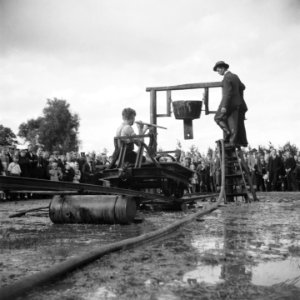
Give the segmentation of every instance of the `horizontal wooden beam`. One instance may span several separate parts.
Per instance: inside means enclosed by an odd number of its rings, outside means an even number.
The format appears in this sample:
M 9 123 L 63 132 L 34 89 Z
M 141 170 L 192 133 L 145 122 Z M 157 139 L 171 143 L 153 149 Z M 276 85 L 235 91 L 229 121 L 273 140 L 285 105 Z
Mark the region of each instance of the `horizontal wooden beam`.
M 155 116 L 160 117 L 170 117 L 171 116 L 171 112 L 170 114 L 158 114 Z
M 146 90 L 147 92 L 156 91 L 162 91 L 179 90 L 192 89 L 209 88 L 213 88 L 222 87 L 222 82 L 208 82 L 204 83 L 194 83 L 178 85 L 171 86 L 153 87 L 147 87 Z
M 124 136 L 114 137 L 115 140 L 122 140 L 120 141 L 126 140 L 133 141 L 137 139 L 144 138 L 149 138 L 153 136 L 149 134 L 144 134 L 146 135 L 140 135 L 128 136 Z

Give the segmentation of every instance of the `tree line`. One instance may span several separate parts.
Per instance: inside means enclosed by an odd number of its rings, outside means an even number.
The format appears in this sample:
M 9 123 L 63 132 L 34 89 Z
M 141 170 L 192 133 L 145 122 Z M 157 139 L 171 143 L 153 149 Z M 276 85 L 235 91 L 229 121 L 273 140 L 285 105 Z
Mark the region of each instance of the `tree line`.
M 42 145 L 44 149 L 51 152 L 56 151 L 66 152 L 71 151 L 78 151 L 80 142 L 78 138 L 80 122 L 79 115 L 75 113 L 70 113 L 70 104 L 65 100 L 55 98 L 51 99 L 47 99 L 46 107 L 43 110 L 42 115 L 35 119 L 30 119 L 20 124 L 19 126 L 17 135 L 9 128 L 0 124 L 0 145 L 3 146 L 18 145 L 17 136 L 18 136 L 24 139 L 28 143 L 35 145 Z

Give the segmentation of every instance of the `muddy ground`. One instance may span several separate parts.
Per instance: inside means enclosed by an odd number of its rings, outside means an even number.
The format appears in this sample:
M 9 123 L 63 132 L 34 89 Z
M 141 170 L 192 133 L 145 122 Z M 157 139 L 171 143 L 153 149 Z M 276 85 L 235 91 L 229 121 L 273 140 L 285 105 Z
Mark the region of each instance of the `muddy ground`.
M 258 194 L 260 201 L 251 204 L 233 203 L 220 208 L 209 215 L 185 225 L 169 238 L 148 244 L 135 249 L 110 254 L 50 284 L 45 285 L 26 295 L 21 299 L 152 299 L 294 299 L 300 299 L 300 193 L 262 193 Z M 20 218 L 9 219 L 8 215 L 18 210 L 49 204 L 49 199 L 0 203 L 0 252 L 1 286 L 6 286 L 13 283 L 27 275 L 41 271 L 69 258 L 106 244 L 152 231 L 177 220 L 192 212 L 169 212 L 143 211 L 144 222 L 125 226 L 117 225 L 62 225 L 52 224 L 46 213 L 34 212 Z

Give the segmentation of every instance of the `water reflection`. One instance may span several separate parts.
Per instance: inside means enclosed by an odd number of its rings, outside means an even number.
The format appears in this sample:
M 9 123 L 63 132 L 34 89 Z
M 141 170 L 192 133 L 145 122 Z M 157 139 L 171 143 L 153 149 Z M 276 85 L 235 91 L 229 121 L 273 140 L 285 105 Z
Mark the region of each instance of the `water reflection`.
M 272 261 L 261 263 L 251 269 L 252 275 L 252 283 L 256 285 L 270 286 L 276 284 L 282 283 L 296 285 L 294 286 L 300 287 L 300 258 L 293 258 L 282 261 Z
M 185 282 L 189 283 L 193 280 L 197 281 L 198 282 L 204 282 L 210 284 L 215 284 L 225 281 L 220 277 L 221 271 L 221 266 L 219 265 L 215 266 L 207 265 L 200 265 L 198 268 L 192 271 L 186 273 L 183 277 L 183 282 Z
M 98 288 L 95 291 L 91 292 L 84 296 L 83 297 L 84 300 L 111 300 L 119 298 L 117 296 L 117 295 L 105 287 L 103 286 Z
M 240 285 L 247 285 L 251 284 L 263 286 L 270 286 L 276 284 L 289 284 L 300 288 L 300 260 L 299 256 L 289 257 L 288 247 L 294 244 L 294 238 L 289 239 L 287 234 L 280 235 L 276 232 L 266 230 L 262 231 L 257 229 L 264 223 L 264 219 L 256 219 L 253 215 L 248 218 L 242 215 L 236 216 L 228 212 L 222 216 L 223 232 L 223 236 L 214 236 L 206 231 L 204 236 L 195 235 L 191 245 L 198 250 L 200 257 L 200 262 L 196 269 L 186 273 L 183 277 L 183 281 L 188 283 L 192 280 L 213 284 L 223 283 L 231 285 L 236 283 Z M 281 229 L 282 233 L 290 228 Z
M 245 227 L 246 229 L 245 223 L 240 223 L 236 217 L 232 216 L 228 216 L 225 220 L 224 225 L 224 262 L 221 268 L 221 278 L 225 280 L 225 282 L 231 283 L 229 282 L 237 281 L 247 283 L 251 282 L 252 273 L 246 266 L 246 261 L 248 265 L 254 264 L 252 257 L 247 255 L 247 251 L 250 241 L 253 237 L 254 233 L 251 231 L 251 227 L 247 226 L 247 234 L 244 233 Z

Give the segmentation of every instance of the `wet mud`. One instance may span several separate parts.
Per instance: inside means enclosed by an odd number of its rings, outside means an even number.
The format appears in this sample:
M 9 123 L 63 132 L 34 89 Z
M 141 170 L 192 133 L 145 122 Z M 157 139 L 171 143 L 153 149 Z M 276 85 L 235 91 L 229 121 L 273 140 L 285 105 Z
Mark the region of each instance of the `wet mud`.
M 202 219 L 198 219 L 184 226 L 169 238 L 144 245 L 138 248 L 110 254 L 52 283 L 41 287 L 23 297 L 25 299 L 184 299 L 300 299 L 300 193 L 262 193 L 258 194 L 260 201 L 251 204 L 233 203 L 220 208 Z M 135 236 L 157 229 L 183 217 L 190 212 L 160 212 L 144 211 L 140 214 L 145 218 L 142 223 L 124 226 L 118 225 L 53 225 L 45 213 L 31 213 L 21 218 L 9 219 L 8 215 L 18 210 L 47 204 L 47 200 L 13 203 L 0 203 L 1 231 L 0 250 L 1 262 L 1 287 L 15 282 L 25 276 L 45 269 L 68 258 L 91 250 L 108 243 Z

